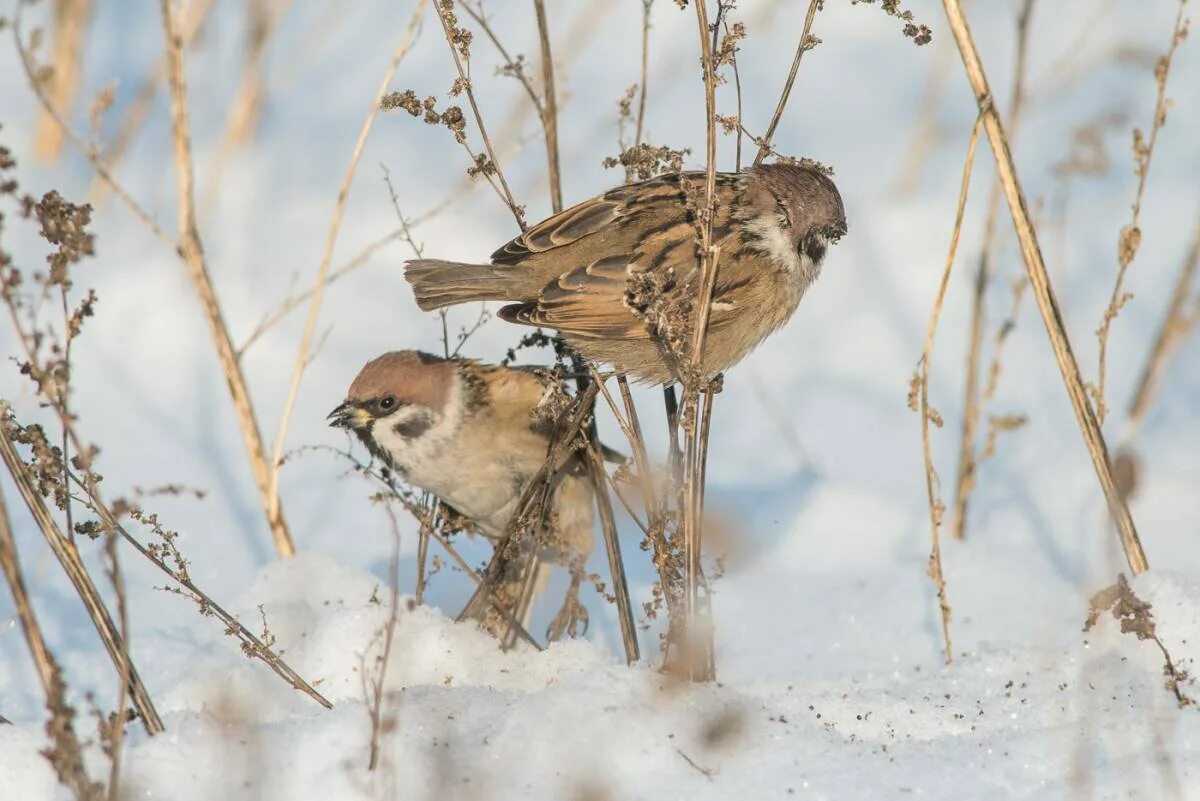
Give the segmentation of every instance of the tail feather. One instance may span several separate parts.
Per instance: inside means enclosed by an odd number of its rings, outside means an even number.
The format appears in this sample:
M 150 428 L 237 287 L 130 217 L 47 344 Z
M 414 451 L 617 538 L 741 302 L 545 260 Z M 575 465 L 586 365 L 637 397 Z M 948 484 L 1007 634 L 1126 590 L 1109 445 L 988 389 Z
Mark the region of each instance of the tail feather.
M 504 274 L 507 268 L 496 265 L 469 264 L 433 259 L 419 259 L 407 262 L 405 276 L 412 287 L 415 299 L 421 309 L 427 311 L 466 302 L 492 300 L 513 300 L 509 295 L 511 287 Z

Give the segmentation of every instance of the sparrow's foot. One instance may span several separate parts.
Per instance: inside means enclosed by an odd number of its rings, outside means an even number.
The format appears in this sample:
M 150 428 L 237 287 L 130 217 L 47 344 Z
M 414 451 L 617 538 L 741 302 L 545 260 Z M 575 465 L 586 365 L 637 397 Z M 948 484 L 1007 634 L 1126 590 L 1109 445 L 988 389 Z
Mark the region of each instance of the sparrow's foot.
M 574 576 L 560 609 L 547 627 L 546 634 L 548 642 L 554 642 L 559 640 L 565 635 L 573 639 L 585 635 L 588 629 L 589 621 L 589 614 L 586 608 L 579 601 L 580 577 Z

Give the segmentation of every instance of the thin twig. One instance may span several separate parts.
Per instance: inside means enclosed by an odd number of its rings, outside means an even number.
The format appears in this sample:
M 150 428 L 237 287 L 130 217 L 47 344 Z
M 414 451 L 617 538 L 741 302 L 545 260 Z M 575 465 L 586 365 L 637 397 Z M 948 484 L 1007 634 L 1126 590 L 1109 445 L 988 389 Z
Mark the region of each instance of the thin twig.
M 562 210 L 562 193 L 558 135 L 558 116 L 553 64 L 548 23 L 546 16 L 544 0 L 533 0 L 537 21 L 541 53 L 544 99 L 540 110 L 542 118 L 548 162 L 548 177 L 553 211 L 556 213 Z
M 14 606 L 40 682 L 48 699 L 54 689 L 58 668 L 43 635 L 24 580 L 2 486 L 0 488 L 0 567 L 5 575 L 13 598 Z
M 976 119 L 971 132 L 961 180 L 954 225 L 945 264 L 932 311 L 928 322 L 923 352 L 918 374 L 915 378 L 919 387 L 919 408 L 922 446 L 931 531 L 931 549 L 928 571 L 935 584 L 939 604 L 946 664 L 953 662 L 953 655 L 950 628 L 951 610 L 947 596 L 940 544 L 940 527 L 944 513 L 944 505 L 939 497 L 938 478 L 933 462 L 929 427 L 931 422 L 941 426 L 940 414 L 930 408 L 928 400 L 928 387 L 934 337 L 952 270 L 961 231 L 982 118 L 982 112 Z
M 129 649 L 130 629 L 127 598 L 123 574 L 120 567 L 116 535 L 110 532 L 105 539 L 105 553 L 109 563 L 109 576 L 116 599 L 117 613 L 122 640 L 122 647 L 116 708 L 111 720 L 108 745 L 110 761 L 108 788 L 108 801 L 117 801 L 120 797 L 120 781 L 123 752 L 131 659 Z
M 327 287 L 370 262 L 371 257 L 388 244 L 399 239 L 412 241 L 411 229 L 437 216 L 464 194 L 459 188 L 420 215 L 410 220 L 402 219 L 399 227 L 369 244 L 354 256 L 329 271 L 325 286 Z M 290 296 L 274 311 L 266 314 L 237 350 L 239 358 L 271 329 L 299 307 L 312 299 L 315 288 L 310 288 L 301 293 Z
M 99 799 L 98 787 L 89 779 L 83 757 L 83 749 L 71 721 L 69 709 L 65 705 L 65 686 L 60 668 L 46 643 L 23 576 L 8 511 L 2 490 L 0 490 L 0 568 L 6 577 L 20 624 L 46 698 L 46 705 L 52 716 L 48 729 L 54 740 L 53 765 L 63 782 L 70 786 L 76 799 Z
M 117 132 L 112 142 L 98 157 L 110 171 L 115 171 L 150 116 L 158 90 L 167 75 L 166 55 L 164 52 L 157 60 L 140 85 L 117 128 Z M 184 49 L 189 48 L 201 30 L 209 13 L 215 5 L 215 0 L 196 0 L 186 6 L 182 23 Z M 111 184 L 97 174 L 88 193 L 89 201 L 97 206 L 104 201 L 106 191 L 111 190 Z
M 516 78 L 530 99 L 540 117 L 543 113 L 542 102 L 531 79 L 525 72 L 523 58 L 513 58 L 492 27 L 483 11 L 482 6 L 474 7 L 464 0 L 459 0 L 458 4 L 484 32 L 505 62 L 504 68 L 506 72 Z
M 1132 438 L 1144 420 L 1145 416 L 1155 399 L 1168 363 L 1189 332 L 1197 323 L 1196 315 L 1188 316 L 1185 309 L 1200 262 L 1200 221 L 1198 221 L 1191 244 L 1182 265 L 1166 310 L 1160 323 L 1152 346 L 1148 354 L 1129 405 L 1128 416 L 1128 430 L 1123 438 L 1127 440 Z
M 112 175 L 110 171 L 79 134 L 74 131 L 65 121 L 64 112 L 57 108 L 45 92 L 36 74 L 37 70 L 30 53 L 22 40 L 22 12 L 26 4 L 18 3 L 12 21 L 12 30 L 15 47 L 28 83 L 40 105 L 57 122 L 66 138 L 94 169 L 97 175 L 111 190 L 121 203 L 127 207 L 159 240 L 178 253 L 180 245 L 164 231 L 153 218 Z
M 239 359 L 243 357 L 247 350 L 290 314 L 314 296 L 315 288 L 310 288 L 304 292 L 287 298 L 276 310 L 265 315 L 237 349 Z M 387 245 L 404 237 L 403 229 L 398 228 L 371 243 L 353 257 L 337 267 L 329 271 L 325 285 L 327 287 L 343 277 L 368 263 L 373 255 Z
M 712 631 L 706 605 L 702 608 L 700 591 L 703 580 L 701 559 L 702 505 L 703 491 L 701 485 L 707 450 L 700 437 L 699 418 L 701 383 L 713 377 L 703 375 L 702 361 L 720 250 L 712 241 L 712 228 L 715 205 L 716 161 L 716 125 L 714 56 L 709 37 L 713 30 L 709 23 L 706 0 L 694 2 L 696 10 L 705 87 L 706 165 L 704 204 L 699 217 L 700 281 L 693 332 L 686 373 L 680 380 L 683 385 L 682 424 L 684 431 L 683 500 L 684 584 L 684 642 L 677 644 L 677 656 L 682 657 L 682 673 L 693 681 L 707 681 L 716 678 L 713 658 Z M 724 6 L 718 4 L 718 14 L 724 12 Z
M 741 172 L 743 163 L 742 152 L 744 132 L 743 119 L 743 93 L 736 48 L 731 56 L 731 64 L 734 77 L 738 126 L 736 133 L 735 162 L 735 172 Z M 727 37 L 729 34 L 729 27 L 727 21 L 724 26 Z
M 638 109 L 636 117 L 634 144 L 635 148 L 642 143 L 647 94 L 648 90 L 648 74 L 650 15 L 654 0 L 643 0 L 643 13 L 641 31 L 641 78 L 639 89 Z
M 1136 575 L 1149 568 L 1129 508 L 1114 482 L 1106 444 L 1085 389 L 1054 294 L 1000 119 L 992 104 L 987 80 L 959 0 L 943 0 L 950 27 L 962 56 L 965 70 L 977 100 L 1025 262 L 1033 291 L 1086 445 L 1111 512 L 1115 520 L 1131 571 Z
M 465 92 L 491 165 L 499 182 L 500 193 L 522 231 L 526 229 L 522 208 L 515 202 L 484 124 L 475 96 L 468 69 L 456 43 L 456 29 L 452 28 L 452 23 L 456 24 L 452 9 L 439 3 L 434 5 L 443 30 L 446 42 L 452 56 L 459 79 Z
M 484 579 L 456 619 L 460 621 L 478 614 L 484 600 L 489 599 L 504 572 L 509 546 L 521 529 L 534 501 L 546 492 L 547 488 L 574 452 L 573 445 L 577 435 L 593 412 L 593 403 L 598 390 L 595 384 L 589 384 L 574 401 L 574 409 L 570 418 L 557 429 L 545 461 L 526 486 L 514 509 L 514 514 L 503 535 L 497 542 L 491 559 L 485 571 Z
M 617 607 L 619 623 L 627 664 L 632 664 L 640 659 L 640 652 L 626 574 L 607 486 L 605 479 L 607 475 L 593 424 L 586 451 L 588 474 L 599 514 Z
M 327 709 L 332 709 L 333 705 L 294 670 L 271 648 L 193 582 L 185 572 L 175 569 L 144 545 L 121 525 L 112 511 L 92 484 L 72 474 L 72 480 L 86 495 L 91 509 L 99 516 L 105 530 L 114 532 L 157 568 L 186 590 L 204 613 L 213 615 L 225 625 L 225 631 L 240 641 L 243 652 L 249 656 L 260 660 L 295 689 L 302 692 Z
M 951 535 L 958 540 L 965 539 L 967 506 L 975 484 L 977 445 L 977 428 L 981 413 L 979 397 L 979 373 L 986 314 L 986 291 L 991 279 L 991 265 L 1001 197 L 1000 184 L 997 180 L 991 187 L 972 296 L 971 323 L 967 354 L 960 450 L 955 485 L 954 506 L 950 527 Z M 1034 0 L 1024 0 L 1017 16 L 1014 73 L 1010 99 L 1008 124 L 1010 137 L 1015 137 L 1023 110 L 1025 95 L 1024 88 L 1031 18 Z
M 78 551 L 58 528 L 53 516 L 32 481 L 12 442 L 8 429 L 7 408 L 0 410 L 0 457 L 4 462 L 30 512 L 82 601 L 118 673 L 122 671 L 123 640 Z M 164 727 L 147 690 L 131 662 L 128 667 L 132 702 L 149 734 L 153 735 L 162 732 Z
M 494 610 L 500 614 L 515 633 L 539 652 L 544 650 L 543 646 L 517 621 L 510 610 L 497 599 L 492 589 L 485 586 L 486 575 L 482 575 L 465 560 L 440 531 L 431 531 L 432 536 L 446 551 L 455 561 L 461 570 L 469 576 Z
M 53 72 L 48 82 L 57 108 L 70 110 L 79 89 L 84 46 L 89 22 L 92 12 L 92 0 L 58 0 L 53 5 L 53 52 L 52 56 Z M 63 139 L 62 130 L 51 115 L 44 110 L 37 122 L 35 137 L 37 155 L 46 162 L 52 161 L 60 155 Z
M 172 126 L 177 183 L 179 251 L 187 267 L 196 294 L 201 303 L 221 368 L 232 396 L 252 470 L 278 555 L 289 556 L 296 550 L 283 512 L 271 490 L 271 474 L 248 387 L 212 284 L 196 224 L 194 201 L 193 172 L 187 102 L 187 89 L 182 56 L 182 40 L 174 14 L 172 0 L 159 0 L 167 44 Z
M 370 741 L 368 770 L 373 771 L 378 767 L 380 751 L 380 737 L 383 727 L 382 712 L 385 695 L 384 687 L 398 620 L 400 599 L 399 588 L 399 575 L 401 540 L 398 521 L 389 503 L 383 506 L 388 517 L 393 538 L 393 548 L 389 568 L 390 595 L 389 600 L 389 616 L 385 629 L 383 652 L 378 662 L 377 672 L 373 680 L 373 696 L 369 699 L 370 703 L 371 736 Z
M 704 776 L 708 781 L 712 782 L 714 773 L 713 769 L 703 767 L 698 764 L 682 750 L 677 748 L 676 751 L 689 765 Z
M 339 232 L 346 204 L 357 166 L 382 100 L 401 61 L 410 50 L 426 6 L 426 0 L 419 0 L 397 45 L 377 89 L 359 133 L 337 197 L 315 282 L 306 322 L 294 364 L 288 391 L 275 437 L 267 496 L 268 508 L 274 513 L 279 514 L 279 479 L 287 432 L 302 377 L 306 367 L 327 282 L 330 263 Z
M 763 160 L 771 151 L 771 142 L 788 100 L 804 53 L 811 48 L 809 44 L 810 31 L 817 11 L 822 7 L 824 0 L 810 0 L 804 24 L 789 73 L 772 118 L 765 133 L 759 142 L 759 148 L 754 161 L 755 166 L 761 164 Z
M 1180 0 L 1169 47 L 1164 55 L 1157 60 L 1154 72 L 1157 89 L 1155 109 L 1148 139 L 1144 140 L 1140 128 L 1134 131 L 1134 157 L 1138 181 L 1130 222 L 1121 230 L 1118 242 L 1118 269 L 1111 296 L 1096 333 L 1099 342 L 1098 359 L 1098 378 L 1093 390 L 1093 398 L 1097 419 L 1103 423 L 1107 414 L 1105 399 L 1107 372 L 1107 350 L 1111 325 L 1132 295 L 1124 291 L 1124 280 L 1129 266 L 1136 256 L 1141 240 L 1139 222 L 1145 188 L 1159 133 L 1165 123 L 1169 102 L 1165 95 L 1168 76 L 1174 55 L 1187 34 L 1188 22 L 1183 16 L 1186 0 Z
M 225 168 L 231 154 L 237 147 L 250 141 L 257 131 L 266 97 L 266 65 L 270 41 L 280 28 L 283 19 L 291 8 L 295 0 L 276 0 L 272 8 L 267 8 L 268 0 L 246 0 L 247 28 L 246 54 L 238 86 L 229 108 L 215 155 L 212 160 L 204 193 L 203 212 L 206 217 L 216 198 Z

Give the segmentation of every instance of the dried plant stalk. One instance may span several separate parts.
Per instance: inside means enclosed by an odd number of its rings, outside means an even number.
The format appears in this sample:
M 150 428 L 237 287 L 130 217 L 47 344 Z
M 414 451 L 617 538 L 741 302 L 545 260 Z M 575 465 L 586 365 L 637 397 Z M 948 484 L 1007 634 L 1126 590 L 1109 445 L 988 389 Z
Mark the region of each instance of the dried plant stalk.
M 952 73 L 950 66 L 953 50 L 942 45 L 940 38 L 935 46 L 935 61 L 928 73 L 917 104 L 918 111 L 917 120 L 903 159 L 903 163 L 892 191 L 898 197 L 910 196 L 915 190 L 924 171 L 924 167 L 939 138 L 937 111 L 941 106 L 948 80 Z
M 373 674 L 368 677 L 364 657 L 363 680 L 366 686 L 371 732 L 369 746 L 368 771 L 377 770 L 380 757 L 380 739 L 384 729 L 383 704 L 385 697 L 384 687 L 393 646 L 400 608 L 399 577 L 401 540 L 398 521 L 390 505 L 385 504 L 384 508 L 388 517 L 393 541 L 392 553 L 389 563 L 389 616 L 385 624 L 383 649 Z
M 948 600 L 940 544 L 940 528 L 945 508 L 940 496 L 938 475 L 933 463 L 929 426 L 931 422 L 941 428 L 942 422 L 940 415 L 930 407 L 928 399 L 929 374 L 935 333 L 952 270 L 960 236 L 982 118 L 982 113 L 976 120 L 972 128 L 965 160 L 956 209 L 956 216 L 946 260 L 934 305 L 929 318 L 920 366 L 914 381 L 919 391 L 915 395 L 920 400 L 916 407 L 920 415 L 921 437 L 931 529 L 931 549 L 928 571 L 936 587 L 940 613 L 946 664 L 953 662 L 953 655 L 950 625 L 952 611 Z
M 159 87 L 166 78 L 167 67 L 165 53 L 157 61 L 140 85 L 117 128 L 117 132 L 112 142 L 103 152 L 99 159 L 106 165 L 109 171 L 115 171 L 150 116 Z M 200 31 L 217 0 L 196 0 L 187 5 L 182 23 L 184 50 L 190 46 Z M 112 187 L 112 182 L 97 173 L 88 192 L 89 203 L 98 206 L 104 201 L 106 194 Z
M 1128 416 L 1129 431 L 1125 437 L 1130 439 L 1142 423 L 1157 394 L 1168 363 L 1189 332 L 1200 320 L 1200 313 L 1194 313 L 1189 317 L 1186 308 L 1200 261 L 1200 222 L 1198 222 L 1194 233 L 1192 242 L 1175 283 L 1168 307 L 1158 328 L 1153 344 L 1147 357 L 1129 405 Z
M 0 457 L 4 462 L 31 514 L 56 557 L 76 590 L 108 653 L 119 673 L 123 671 L 127 655 L 123 639 L 76 548 L 60 531 L 49 509 L 33 484 L 10 438 L 6 421 L 0 421 Z M 132 704 L 139 715 L 147 732 L 152 735 L 165 729 L 148 692 L 131 661 L 127 666 Z
M 65 686 L 60 669 L 45 641 L 24 580 L 4 496 L 0 491 L 0 568 L 6 577 L 13 599 L 18 618 L 46 698 L 46 705 L 52 716 L 46 725 L 53 743 L 50 761 L 62 781 L 70 787 L 76 799 L 98 799 L 100 788 L 88 776 L 83 757 L 83 749 L 71 720 L 72 713 L 66 703 Z
M 79 87 L 84 40 L 91 14 L 92 0 L 56 0 L 53 9 L 54 41 L 52 61 L 53 71 L 50 82 L 50 93 L 56 108 L 70 110 Z M 47 112 L 43 110 L 38 119 L 36 131 L 36 152 L 39 158 L 49 162 L 59 157 L 63 143 L 63 134 L 55 119 Z
M 191 581 L 185 571 L 174 569 L 159 556 L 152 552 L 122 526 L 97 492 L 94 483 L 73 479 L 88 496 L 89 505 L 100 517 L 104 530 L 115 533 L 186 591 L 178 593 L 197 602 L 203 614 L 214 616 L 225 625 L 225 633 L 238 640 L 244 654 L 251 658 L 260 660 L 283 680 L 295 689 L 307 695 L 326 709 L 332 709 L 333 705 L 308 682 L 304 679 L 266 643 L 252 632 L 235 617 Z
M 641 30 L 641 80 L 639 86 L 638 107 L 635 126 L 634 148 L 640 146 L 642 142 L 646 104 L 648 89 L 649 32 L 650 28 L 650 15 L 654 0 L 643 0 L 643 10 Z
M 13 599 L 16 612 L 40 681 L 48 699 L 53 692 L 57 681 L 58 667 L 45 641 L 24 581 L 5 499 L 0 487 L 0 567 L 6 576 Z
M 271 492 L 272 476 L 247 384 L 212 284 L 195 220 L 193 177 L 186 83 L 183 69 L 182 40 L 172 6 L 172 0 L 159 0 L 167 44 L 167 57 L 175 164 L 178 177 L 177 188 L 179 251 L 186 265 L 197 296 L 201 303 L 219 361 L 233 399 L 253 475 L 272 535 L 278 556 L 291 556 L 295 550 L 293 540 L 281 507 Z
M 557 106 L 552 55 L 544 0 L 533 0 L 535 9 L 540 43 L 543 80 L 544 100 L 540 109 L 547 153 L 548 175 L 552 206 L 556 213 L 563 208 L 558 137 Z
M 293 4 L 293 0 L 278 0 L 268 9 L 269 0 L 246 0 L 245 5 L 247 31 L 244 60 L 238 87 L 229 108 L 221 137 L 207 176 L 203 205 L 203 216 L 207 216 L 217 198 L 220 184 L 231 154 L 238 148 L 247 145 L 257 135 L 267 95 L 267 57 L 270 43 Z
M 695 311 L 693 335 L 684 374 L 680 376 L 683 387 L 680 424 L 684 433 L 684 454 L 682 488 L 684 626 L 675 632 L 684 638 L 674 644 L 679 662 L 670 669 L 691 681 L 710 681 L 715 679 L 713 635 L 707 600 L 701 597 L 703 578 L 701 557 L 703 516 L 703 479 L 708 443 L 700 434 L 700 398 L 705 389 L 701 366 L 720 249 L 712 243 L 712 223 L 715 205 L 716 149 L 716 125 L 714 56 L 709 34 L 711 30 L 705 0 L 694 2 L 697 16 L 705 90 L 706 162 L 704 205 L 699 216 L 698 232 L 701 279 Z
M 1071 402 L 1105 497 L 1116 524 L 1131 571 L 1136 575 L 1149 568 L 1131 513 L 1114 480 L 1105 440 L 1090 402 L 1059 310 L 1000 119 L 991 102 L 991 94 L 983 68 L 959 0 L 943 0 L 944 8 L 980 110 L 1029 276 L 1031 285 Z
M 127 596 L 117 548 L 117 535 L 111 531 L 105 538 L 105 555 L 109 565 L 108 574 L 116 597 L 118 621 L 125 648 L 120 670 L 117 705 L 112 717 L 112 724 L 109 734 L 108 750 L 110 758 L 108 789 L 108 801 L 116 801 L 120 796 L 120 780 L 126 729 L 125 724 L 131 662 L 129 652 L 130 629 Z
M 1178 47 L 1186 37 L 1189 23 L 1182 17 L 1186 0 L 1180 0 L 1169 46 L 1165 54 L 1157 60 L 1154 72 L 1157 90 L 1154 114 L 1148 139 L 1144 139 L 1141 129 L 1134 129 L 1134 158 L 1138 183 L 1132 209 L 1131 221 L 1120 231 L 1117 250 L 1118 269 L 1110 300 L 1096 333 L 1099 342 L 1098 377 L 1092 392 L 1097 417 L 1102 424 L 1107 414 L 1105 395 L 1107 372 L 1107 348 L 1111 325 L 1132 295 L 1124 291 L 1124 279 L 1141 243 L 1140 214 L 1148 175 L 1159 132 L 1165 124 L 1169 102 L 1165 95 L 1168 76 L 1172 61 Z
M 632 664 L 640 659 L 640 652 L 626 574 L 612 508 L 608 495 L 608 489 L 603 459 L 593 428 L 586 451 L 588 472 L 598 510 L 616 600 L 620 629 L 627 662 Z
M 287 433 L 302 377 L 309 360 L 309 353 L 329 272 L 329 268 L 349 193 L 359 160 L 379 109 L 381 101 L 401 61 L 409 52 L 426 5 L 426 0 L 419 0 L 406 28 L 402 34 L 378 87 L 360 131 L 336 201 L 312 295 L 309 310 L 276 434 L 265 495 L 265 500 L 269 515 L 282 515 L 279 494 L 279 480 Z
M 759 143 L 759 148 L 753 163 L 758 166 L 771 151 L 771 142 L 788 100 L 804 53 L 811 48 L 809 40 L 811 28 L 816 14 L 823 6 L 824 0 L 810 0 L 801 34 L 789 73 L 772 118 L 764 135 Z M 697 6 L 701 5 L 703 0 L 697 0 Z
M 593 412 L 593 403 L 598 392 L 597 384 L 588 384 L 575 398 L 573 411 L 569 419 L 562 423 L 556 432 L 546 460 L 526 486 L 515 507 L 514 514 L 502 537 L 498 540 L 482 581 L 464 608 L 457 617 L 458 622 L 479 615 L 483 608 L 483 604 L 489 601 L 505 570 L 509 557 L 510 546 L 525 525 L 526 517 L 530 515 L 540 495 L 545 495 L 548 485 L 562 468 L 573 453 L 577 436 Z
M 960 451 L 955 485 L 954 506 L 950 527 L 952 536 L 959 540 L 965 539 L 967 506 L 975 484 L 975 474 L 977 467 L 977 430 L 981 414 L 980 389 L 980 368 L 986 313 L 986 291 L 991 279 L 991 263 L 1001 196 L 1000 185 L 997 181 L 992 186 L 989 196 L 984 231 L 972 295 L 971 322 L 967 355 Z M 1031 16 L 1035 0 L 1024 0 L 1017 16 L 1016 54 L 1008 117 L 1009 135 L 1014 137 L 1020 121 L 1025 97 L 1024 89 Z
M 476 100 L 467 65 L 457 42 L 461 37 L 461 31 L 455 27 L 456 23 L 451 4 L 440 0 L 435 8 L 449 49 L 453 59 L 458 77 L 459 85 L 465 93 L 487 154 L 488 159 L 499 183 L 496 187 L 498 193 L 509 208 L 522 232 L 526 227 L 522 207 L 515 202 L 485 126 Z M 490 179 L 488 173 L 485 169 L 482 173 Z

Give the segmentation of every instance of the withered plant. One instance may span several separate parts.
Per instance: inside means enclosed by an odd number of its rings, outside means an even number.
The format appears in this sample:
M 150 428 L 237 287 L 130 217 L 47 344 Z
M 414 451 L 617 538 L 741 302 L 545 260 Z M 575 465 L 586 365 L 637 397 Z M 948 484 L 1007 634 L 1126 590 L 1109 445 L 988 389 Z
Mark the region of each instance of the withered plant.
M 102 718 L 102 739 L 111 761 L 108 786 L 111 797 L 119 783 L 121 749 L 126 721 L 136 718 L 152 736 L 163 730 L 163 724 L 130 655 L 127 600 L 116 544 L 123 541 L 171 579 L 165 589 L 195 602 L 203 616 L 216 617 L 248 656 L 262 661 L 283 679 L 326 707 L 332 706 L 273 650 L 270 643 L 255 635 L 194 583 L 177 542 L 178 534 L 164 527 L 157 515 L 128 500 L 105 501 L 96 446 L 84 438 L 73 402 L 72 346 L 95 313 L 99 300 L 94 290 L 77 289 L 78 274 L 95 251 L 95 236 L 90 232 L 91 206 L 74 204 L 52 190 L 39 199 L 23 192 L 13 173 L 17 163 L 8 150 L 0 146 L 0 235 L 15 220 L 28 222 L 49 247 L 44 267 L 31 268 L 0 249 L 0 296 L 19 350 L 13 359 L 48 415 L 48 422 L 18 422 L 8 401 L 0 401 L 0 455 L 34 522 L 78 594 L 111 659 L 119 679 L 117 711 Z M 47 693 L 53 748 L 51 759 L 62 778 L 80 798 L 92 798 L 93 784 L 81 771 L 71 709 L 65 698 L 65 683 L 40 633 L 22 576 L 5 509 L 0 553 L 38 672 Z M 84 544 L 99 539 L 118 605 L 115 617 L 99 591 L 84 558 Z M 153 540 L 146 544 L 129 532 L 124 518 L 149 530 Z M 128 702 L 132 718 L 124 713 Z

